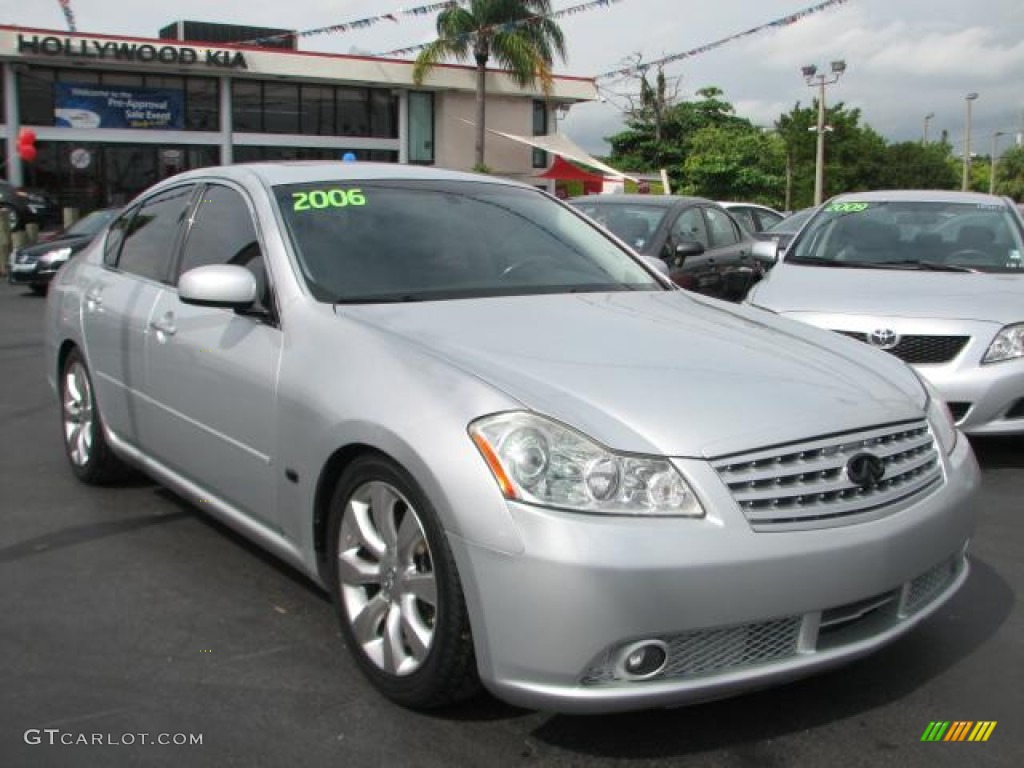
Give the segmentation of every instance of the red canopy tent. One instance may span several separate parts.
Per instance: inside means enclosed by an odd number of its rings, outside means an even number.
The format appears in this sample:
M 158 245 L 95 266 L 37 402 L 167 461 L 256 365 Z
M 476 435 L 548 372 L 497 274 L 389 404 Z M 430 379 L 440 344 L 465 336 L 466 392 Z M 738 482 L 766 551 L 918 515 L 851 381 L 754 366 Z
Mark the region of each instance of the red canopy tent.
M 605 176 L 587 171 L 567 161 L 559 155 L 555 155 L 554 159 L 551 165 L 544 173 L 538 174 L 536 178 L 547 179 L 558 181 L 577 181 L 582 182 L 585 194 L 600 193 L 605 180 Z

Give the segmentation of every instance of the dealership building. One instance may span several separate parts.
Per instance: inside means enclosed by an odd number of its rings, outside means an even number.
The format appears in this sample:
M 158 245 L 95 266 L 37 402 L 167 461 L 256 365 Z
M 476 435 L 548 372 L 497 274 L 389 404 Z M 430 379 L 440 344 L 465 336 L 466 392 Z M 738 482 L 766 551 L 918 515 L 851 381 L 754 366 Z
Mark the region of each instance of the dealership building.
M 181 171 L 202 166 L 263 160 L 340 159 L 349 152 L 360 160 L 430 165 L 466 171 L 474 166 L 476 70 L 471 66 L 442 64 L 433 69 L 421 86 L 413 83 L 411 61 L 373 57 L 301 52 L 280 42 L 296 38 L 276 35 L 269 44 L 214 43 L 209 40 L 237 39 L 241 29 L 257 40 L 257 29 L 180 22 L 161 31 L 161 38 L 146 39 L 0 26 L 0 136 L 7 178 L 12 184 L 45 190 L 61 202 L 84 210 L 122 204 L 153 183 Z M 597 97 L 595 83 L 587 78 L 556 77 L 548 97 L 537 88 L 522 87 L 498 70 L 487 73 L 487 127 L 512 136 L 541 136 L 554 132 L 558 109 Z M 493 172 L 541 186 L 551 183 L 537 177 L 551 161 L 544 151 L 501 135 L 488 135 L 485 161 Z M 23 163 L 18 152 L 18 133 L 25 126 L 36 134 L 36 161 Z M 206 31 L 200 43 L 181 39 L 197 29 Z M 219 33 L 233 30 L 234 38 Z

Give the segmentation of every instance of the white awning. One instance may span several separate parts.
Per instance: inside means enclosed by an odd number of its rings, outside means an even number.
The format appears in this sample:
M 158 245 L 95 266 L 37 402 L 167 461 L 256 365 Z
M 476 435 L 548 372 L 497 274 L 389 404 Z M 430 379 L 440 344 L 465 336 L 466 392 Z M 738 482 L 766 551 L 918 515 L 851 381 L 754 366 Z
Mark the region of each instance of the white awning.
M 488 128 L 489 132 L 511 140 L 526 144 L 560 156 L 567 159 L 598 169 L 608 175 L 620 179 L 624 178 L 633 181 L 638 180 L 605 164 L 593 157 L 563 134 L 553 134 L 527 137 L 495 130 Z
M 510 140 L 525 144 L 560 156 L 567 159 L 598 169 L 608 175 L 618 179 L 627 179 L 636 182 L 637 178 L 621 172 L 605 164 L 593 157 L 563 134 L 558 133 L 538 136 L 523 136 L 487 128 L 488 132 Z M 473 122 L 460 118 L 469 125 L 476 125 Z

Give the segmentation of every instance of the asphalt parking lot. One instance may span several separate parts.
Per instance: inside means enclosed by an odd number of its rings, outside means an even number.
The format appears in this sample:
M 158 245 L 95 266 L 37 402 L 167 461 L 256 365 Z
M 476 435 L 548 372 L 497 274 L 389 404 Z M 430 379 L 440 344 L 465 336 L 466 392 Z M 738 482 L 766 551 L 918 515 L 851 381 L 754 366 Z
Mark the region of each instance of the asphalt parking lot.
M 363 680 L 343 649 L 330 602 L 313 584 L 182 500 L 139 477 L 117 488 L 91 489 L 75 482 L 62 453 L 57 408 L 42 371 L 41 300 L 3 283 L 0 294 L 0 766 L 422 766 L 929 766 L 1017 766 L 1024 754 L 1024 615 L 1017 598 L 1024 585 L 1024 439 L 973 441 L 984 475 L 970 580 L 960 594 L 918 630 L 872 657 L 827 674 L 764 692 L 689 708 L 597 717 L 567 717 L 515 709 L 486 698 L 447 712 L 424 714 L 402 710 L 379 697 Z M 919 740 L 931 721 L 997 721 L 987 743 L 923 743 Z

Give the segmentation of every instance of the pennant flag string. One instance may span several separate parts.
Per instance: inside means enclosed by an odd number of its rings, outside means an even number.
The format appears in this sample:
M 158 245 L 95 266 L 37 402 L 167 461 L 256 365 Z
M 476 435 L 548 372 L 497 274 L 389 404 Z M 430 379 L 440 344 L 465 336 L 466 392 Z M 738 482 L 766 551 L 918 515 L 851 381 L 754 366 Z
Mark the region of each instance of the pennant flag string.
M 540 14 L 501 24 L 484 27 L 479 31 L 511 32 L 518 27 L 531 24 L 536 24 L 543 19 L 557 19 L 600 8 L 604 8 L 623 1 L 621 0 L 591 0 L 591 1 L 572 6 L 547 14 Z M 430 42 L 392 50 L 373 55 L 383 57 L 400 56 L 408 56 L 424 49 L 433 44 L 437 40 Z M 469 41 L 478 33 L 474 32 L 453 39 Z M 448 5 L 462 4 L 453 2 Z
M 623 78 L 646 72 L 650 68 L 696 56 L 718 48 L 734 41 L 771 29 L 776 29 L 793 24 L 808 16 L 844 3 L 849 0 L 827 0 L 789 15 L 682 53 L 673 54 L 651 61 L 596 75 L 595 80 L 606 80 L 612 78 Z
M 76 32 L 76 27 L 74 15 L 71 6 L 70 0 L 57 0 L 60 6 L 70 32 Z
M 390 12 L 355 20 L 322 27 L 293 32 L 288 32 L 265 36 L 241 42 L 241 44 L 250 44 L 255 45 L 295 37 L 310 37 L 319 35 L 339 33 L 371 27 L 386 21 L 399 23 L 399 16 L 422 16 L 465 3 L 468 0 L 447 0 L 447 2 L 435 3 L 408 8 L 403 8 Z

